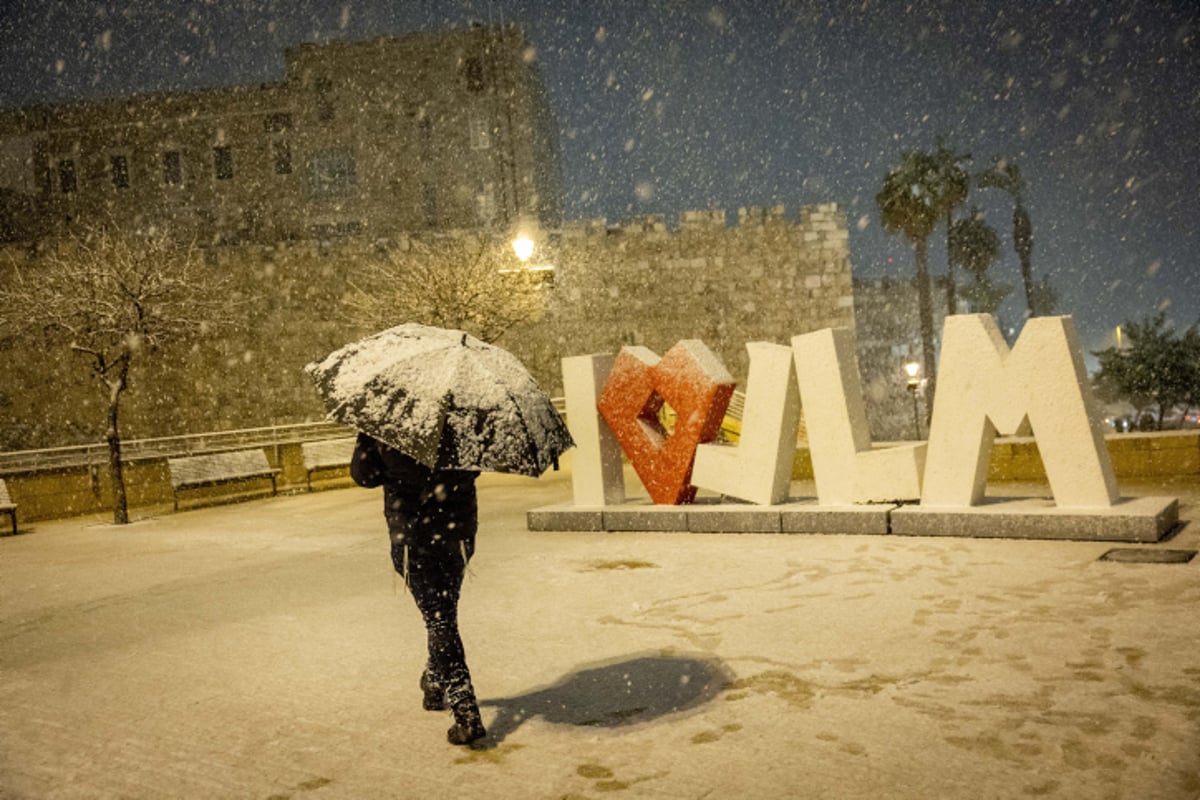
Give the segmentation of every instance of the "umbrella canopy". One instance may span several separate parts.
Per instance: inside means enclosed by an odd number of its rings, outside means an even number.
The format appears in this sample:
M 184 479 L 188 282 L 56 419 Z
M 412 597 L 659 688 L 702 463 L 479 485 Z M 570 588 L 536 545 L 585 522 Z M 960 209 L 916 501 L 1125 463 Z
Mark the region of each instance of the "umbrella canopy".
M 333 420 L 354 427 L 432 468 L 489 471 L 539 476 L 574 442 L 548 396 L 513 354 L 458 331 L 410 323 L 395 327 L 347 345 L 305 368 L 316 384 Z

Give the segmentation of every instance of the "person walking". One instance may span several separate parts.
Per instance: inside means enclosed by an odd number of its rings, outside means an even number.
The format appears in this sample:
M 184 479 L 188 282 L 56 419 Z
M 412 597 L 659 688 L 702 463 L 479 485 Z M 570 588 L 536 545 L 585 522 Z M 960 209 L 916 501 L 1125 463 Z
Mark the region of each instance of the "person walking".
M 391 560 L 396 571 L 402 575 L 426 626 L 428 642 L 428 659 L 420 680 L 425 710 L 451 710 L 454 723 L 446 734 L 450 744 L 467 745 L 487 735 L 478 707 L 457 622 L 459 596 L 467 564 L 474 552 L 478 518 L 475 482 L 478 472 L 462 470 L 435 470 L 360 431 L 350 467 L 352 479 L 363 488 L 384 488 L 384 513 L 391 541 Z

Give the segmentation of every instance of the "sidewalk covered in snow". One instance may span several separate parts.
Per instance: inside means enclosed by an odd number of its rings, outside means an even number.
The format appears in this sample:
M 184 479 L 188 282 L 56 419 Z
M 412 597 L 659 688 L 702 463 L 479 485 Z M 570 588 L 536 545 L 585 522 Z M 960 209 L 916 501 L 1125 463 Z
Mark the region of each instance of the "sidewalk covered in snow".
M 119 529 L 99 517 L 39 523 L 20 535 L 0 538 L 0 797 L 463 798 L 708 797 L 910 798 L 1089 797 L 1194 798 L 1200 794 L 1200 665 L 1196 661 L 1200 558 L 1184 564 L 1100 561 L 1110 543 L 795 534 L 537 533 L 526 530 L 525 510 L 571 497 L 564 472 L 537 479 L 487 476 L 480 480 L 481 534 L 461 605 L 462 631 L 489 735 L 475 751 L 446 744 L 447 714 L 423 712 L 417 681 L 424 660 L 424 627 L 389 564 L 379 492 L 351 488 L 145 517 Z M 1149 551 L 1197 549 L 1200 489 L 1158 483 L 1124 492 L 1180 495 L 1183 528 Z

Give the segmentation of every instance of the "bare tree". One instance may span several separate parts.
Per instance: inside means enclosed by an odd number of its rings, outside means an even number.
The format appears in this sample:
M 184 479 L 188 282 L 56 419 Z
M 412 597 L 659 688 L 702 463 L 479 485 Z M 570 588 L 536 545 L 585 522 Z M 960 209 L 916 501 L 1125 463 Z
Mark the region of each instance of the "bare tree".
M 393 249 L 379 262 L 371 263 L 351 283 L 351 290 L 345 301 L 350 319 L 372 331 L 410 322 L 463 330 L 486 342 L 493 342 L 518 323 L 538 318 L 544 309 L 543 291 L 549 272 L 525 268 L 503 242 L 464 236 L 440 236 L 427 240 L 410 240 L 406 249 Z
M 36 338 L 50 345 L 63 346 L 82 356 L 108 399 L 105 431 L 113 489 L 114 523 L 128 523 L 127 500 L 122 467 L 119 416 L 122 395 L 129 387 L 130 364 L 164 347 L 186 344 L 231 321 L 231 300 L 220 291 L 222 282 L 211 275 L 200 252 L 193 245 L 180 245 L 159 228 L 126 233 L 110 227 L 91 229 L 64 240 L 52 250 L 24 264 L 10 257 L 0 287 L 0 326 L 16 336 Z

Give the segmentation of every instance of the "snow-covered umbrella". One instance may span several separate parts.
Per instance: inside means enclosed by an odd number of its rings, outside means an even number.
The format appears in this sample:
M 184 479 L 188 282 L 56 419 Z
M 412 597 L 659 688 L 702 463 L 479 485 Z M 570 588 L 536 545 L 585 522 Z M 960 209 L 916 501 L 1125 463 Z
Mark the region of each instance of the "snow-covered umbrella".
M 489 471 L 538 476 L 557 461 L 558 456 L 574 443 L 550 399 L 515 356 L 504 349 L 483 342 L 463 332 L 410 323 L 401 325 L 349 344 L 304 368 L 316 384 L 332 419 L 355 428 L 395 448 L 431 468 Z

